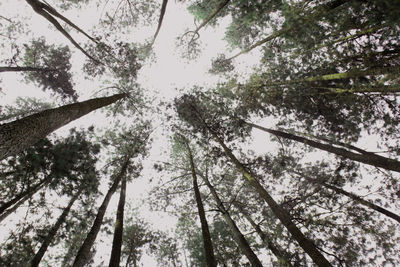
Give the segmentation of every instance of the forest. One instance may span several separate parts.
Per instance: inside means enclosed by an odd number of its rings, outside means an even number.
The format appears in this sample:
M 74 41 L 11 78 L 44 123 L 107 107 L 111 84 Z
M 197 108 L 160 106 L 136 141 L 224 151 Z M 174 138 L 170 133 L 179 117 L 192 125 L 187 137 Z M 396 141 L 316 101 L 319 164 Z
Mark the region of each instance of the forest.
M 0 267 L 41 266 L 84 267 L 118 266 L 225 267 L 254 266 L 288 267 L 315 266 L 323 267 L 400 266 L 400 0 L 394 0 L 77 0 L 1 0 L 0 5 Z

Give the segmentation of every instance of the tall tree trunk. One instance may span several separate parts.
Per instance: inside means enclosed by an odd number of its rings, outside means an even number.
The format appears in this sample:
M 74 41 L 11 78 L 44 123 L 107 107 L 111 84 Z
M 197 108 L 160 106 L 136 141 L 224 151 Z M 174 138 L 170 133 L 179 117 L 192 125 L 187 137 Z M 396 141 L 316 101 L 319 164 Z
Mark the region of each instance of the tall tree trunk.
M 163 0 L 163 1 L 159 18 L 158 22 L 158 26 L 153 38 L 149 46 L 152 47 L 160 31 L 162 25 L 163 19 L 165 14 L 168 1 L 169 0 Z
M 64 21 L 68 21 L 54 10 L 54 9 L 47 5 L 37 0 L 26 0 L 29 5 L 31 5 L 31 6 L 36 13 L 42 16 L 55 26 L 57 30 L 61 33 L 78 49 L 86 56 L 98 64 L 102 64 L 101 62 L 93 57 L 84 50 L 71 36 L 59 23 L 51 14 L 53 14 L 53 16 L 55 11 L 58 15 L 55 16 L 61 17 Z M 84 34 L 87 36 L 89 35 Z
M 25 117 L 21 119 L 0 125 L 0 160 L 17 153 L 27 148 L 57 129 L 72 121 L 77 119 L 97 109 L 111 104 L 122 98 L 126 97 L 126 94 L 117 94 L 112 96 L 93 99 L 81 102 L 70 104 L 56 108 L 47 110 Z
M 329 91 L 326 94 L 336 94 L 351 93 L 349 94 L 366 93 L 384 95 L 398 95 L 399 92 L 400 94 L 400 85 L 387 85 L 365 86 L 361 86 L 348 88 L 328 87 L 314 87 L 324 89 Z
M 244 166 L 234 155 L 230 149 L 226 146 L 222 140 L 212 129 L 205 125 L 208 129 L 211 134 L 214 138 L 222 147 L 226 154 L 238 169 L 248 181 L 253 188 L 255 189 L 262 199 L 264 199 L 273 212 L 284 226 L 289 231 L 292 236 L 310 257 L 317 266 L 324 267 L 332 266 L 326 258 L 320 252 L 312 241 L 308 239 L 292 221 L 289 214 L 281 207 L 263 187 L 258 181 L 253 174 L 250 173 Z
M 39 266 L 39 264 L 52 240 L 53 240 L 57 232 L 61 226 L 64 222 L 70 211 L 70 210 L 74 203 L 78 198 L 81 194 L 83 188 L 81 187 L 71 199 L 68 205 L 64 210 L 48 233 L 46 237 L 42 243 L 41 247 L 32 259 L 29 266 L 31 267 L 35 267 Z
M 108 191 L 99 209 L 90 231 L 87 236 L 84 242 L 80 248 L 73 264 L 73 267 L 82 267 L 86 264 L 89 259 L 88 256 L 96 238 L 102 224 L 104 216 L 110 200 L 112 196 L 115 192 L 121 180 L 125 175 L 129 162 L 129 157 L 124 163 L 121 168 L 120 172 L 118 174 L 114 179 L 114 181 L 112 185 Z
M 307 176 L 302 173 L 294 171 L 296 174 L 310 182 L 316 184 L 321 185 L 335 192 L 335 193 L 344 195 L 348 197 L 354 201 L 366 207 L 374 210 L 382 214 L 395 220 L 400 223 L 400 216 L 390 211 L 371 202 L 366 200 L 355 194 L 350 192 L 348 192 L 338 187 L 329 184 L 324 182 L 317 179 L 311 178 Z
M 271 238 L 263 231 L 262 230 L 258 224 L 256 224 L 249 214 L 245 211 L 241 204 L 234 202 L 235 207 L 236 206 L 246 219 L 252 226 L 255 230 L 261 239 L 270 251 L 274 254 L 278 261 L 281 266 L 288 267 L 292 267 L 292 265 L 288 259 L 286 258 L 285 254 L 281 249 L 277 247 L 271 242 Z
M 246 256 L 250 262 L 253 267 L 262 267 L 261 262 L 251 248 L 249 244 L 232 218 L 219 197 L 216 191 L 206 176 L 203 175 L 201 176 L 209 189 L 216 203 L 218 208 L 221 212 L 233 235 L 236 242 L 242 251 Z
M 126 194 L 126 188 L 127 180 L 126 182 L 126 177 L 125 175 L 122 179 L 120 194 L 117 211 L 115 224 L 111 255 L 109 263 L 109 267 L 118 267 L 120 266 L 120 262 L 122 242 L 123 233 L 124 217 L 124 210 Z
M 329 144 L 325 144 L 321 143 L 299 136 L 293 134 L 267 128 L 252 123 L 244 122 L 248 125 L 261 130 L 280 137 L 296 141 L 310 146 L 316 148 L 353 160 L 359 162 L 377 167 L 379 167 L 396 172 L 400 172 L 400 163 L 399 161 L 374 154 L 358 154 L 339 147 L 335 147 Z
M 191 172 L 193 180 L 193 185 L 195 196 L 196 201 L 201 224 L 203 238 L 203 242 L 205 253 L 206 262 L 208 267 L 216 267 L 217 265 L 213 249 L 213 246 L 205 213 L 198 185 L 198 181 L 196 173 L 194 164 L 193 157 L 190 147 L 187 141 L 185 140 L 185 144 L 188 152 L 189 160 L 191 168 Z
M 12 199 L 7 202 L 3 203 L 0 207 L 0 214 L 2 215 L 6 210 L 7 209 L 19 201 L 23 199 L 28 196 L 29 197 L 31 196 L 41 189 L 44 185 L 48 183 L 51 179 L 50 177 L 47 177 L 35 185 L 18 194 Z M 1 220 L 5 218 L 1 218 Z
M 57 71 L 57 69 L 47 68 L 36 67 L 22 66 L 23 67 L 15 66 L 16 67 L 8 66 L 0 66 L 0 72 L 20 72 L 31 71 L 44 72 L 48 72 Z
M 312 14 L 303 18 L 301 25 L 305 25 L 314 21 L 322 17 L 330 11 L 352 0 L 335 0 L 333 1 L 332 1 L 317 7 Z M 243 50 L 231 57 L 227 59 L 228 61 L 232 60 L 241 55 L 249 52 L 255 48 L 268 42 L 284 34 L 293 30 L 291 27 L 286 27 L 275 32 L 263 39 L 259 41 L 247 48 Z

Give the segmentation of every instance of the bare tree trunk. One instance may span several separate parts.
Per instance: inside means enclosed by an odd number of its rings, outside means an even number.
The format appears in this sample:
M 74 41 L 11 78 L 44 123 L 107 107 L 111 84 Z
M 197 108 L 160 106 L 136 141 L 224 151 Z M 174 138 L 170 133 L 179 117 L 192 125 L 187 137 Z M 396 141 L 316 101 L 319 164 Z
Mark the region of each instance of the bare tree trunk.
M 190 147 L 187 141 L 185 140 L 185 144 L 187 149 L 191 170 L 193 181 L 193 185 L 195 196 L 196 201 L 201 224 L 203 238 L 203 242 L 205 253 L 206 262 L 208 267 L 216 267 L 217 265 L 213 249 L 213 246 L 205 213 L 198 185 L 198 181 L 196 173 L 194 164 L 193 157 Z
M 96 238 L 102 224 L 104 216 L 110 200 L 112 196 L 115 192 L 122 178 L 125 174 L 129 163 L 129 157 L 124 163 L 121 168 L 120 172 L 118 174 L 114 179 L 114 181 L 112 185 L 108 191 L 99 209 L 90 231 L 87 236 L 84 242 L 80 248 L 73 264 L 73 267 L 82 267 L 86 264 L 89 259 L 88 256 Z
M 56 222 L 50 230 L 43 242 L 40 248 L 31 261 L 29 266 L 31 267 L 35 267 L 39 266 L 39 264 L 52 240 L 53 240 L 57 232 L 61 226 L 65 221 L 65 220 L 69 213 L 71 208 L 76 200 L 77 200 L 81 193 L 83 188 L 81 186 L 81 188 L 71 199 L 68 205 L 63 211 L 61 215 L 59 217 Z
M 250 173 L 244 166 L 234 155 L 232 152 L 224 143 L 212 129 L 205 125 L 208 129 L 211 134 L 214 138 L 222 147 L 227 155 L 237 168 L 243 175 L 247 179 L 250 184 L 265 201 L 279 220 L 285 227 L 289 231 L 292 236 L 304 250 L 311 258 L 316 265 L 320 267 L 327 267 L 332 266 L 326 258 L 320 252 L 312 241 L 308 239 L 292 221 L 289 214 L 281 207 L 263 187 L 258 181 L 253 174 Z
M 54 9 L 47 5 L 37 0 L 26 0 L 28 4 L 32 7 L 35 12 L 42 16 L 55 26 L 57 30 L 61 33 L 78 49 L 85 55 L 89 58 L 95 62 L 99 64 L 103 64 L 100 61 L 94 58 L 85 51 L 71 36 L 59 23 L 51 14 L 55 15 L 56 12 L 56 16 L 61 18 L 61 19 L 65 21 L 76 29 L 76 28 L 80 29 L 78 27 L 55 11 Z M 85 33 L 85 35 L 89 37 L 92 41 L 92 38 Z M 84 31 L 80 30 L 78 30 L 82 32 Z
M 16 67 L 8 66 L 0 66 L 0 72 L 20 72 L 31 71 L 44 72 L 48 72 L 57 71 L 57 69 L 47 68 L 36 67 L 22 66 L 23 67 L 15 66 Z
M 126 177 L 125 175 L 122 179 L 120 194 L 117 211 L 114 232 L 111 255 L 109 265 L 109 267 L 118 267 L 120 266 L 120 262 L 122 242 L 123 232 L 124 214 L 124 210 L 126 194 L 126 188 L 127 180 L 126 182 Z
M 251 248 L 249 244 L 234 221 L 229 214 L 223 203 L 219 197 L 216 191 L 206 176 L 203 175 L 201 176 L 211 192 L 212 195 L 217 204 L 218 209 L 220 210 L 233 235 L 236 242 L 242 251 L 246 256 L 250 262 L 253 267 L 262 267 L 261 262 Z
M 117 94 L 112 96 L 93 99 L 81 102 L 70 104 L 56 108 L 47 110 L 25 117 L 21 119 L 0 125 L 0 160 L 17 153 L 27 148 L 57 129 L 97 109 L 111 104 L 127 96 L 124 94 Z
M 299 136 L 293 134 L 267 128 L 251 123 L 245 122 L 248 125 L 261 130 L 277 136 L 296 141 L 310 146 L 316 148 L 353 160 L 359 162 L 377 167 L 379 167 L 396 172 L 400 172 L 400 163 L 399 161 L 374 154 L 360 154 L 349 151 L 345 149 L 333 146 L 329 144 L 324 144 Z
M 168 1 L 169 0 L 163 0 L 163 1 L 159 18 L 158 25 L 157 29 L 151 42 L 149 46 L 152 47 L 158 35 L 162 25 L 163 19 L 165 14 Z

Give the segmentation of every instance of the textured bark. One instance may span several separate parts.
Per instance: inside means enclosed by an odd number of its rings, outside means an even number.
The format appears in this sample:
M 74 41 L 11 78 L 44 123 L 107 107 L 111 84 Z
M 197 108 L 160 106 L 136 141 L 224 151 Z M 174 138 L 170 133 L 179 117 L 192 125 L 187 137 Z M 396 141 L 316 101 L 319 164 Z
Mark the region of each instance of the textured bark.
M 120 266 L 120 262 L 122 242 L 123 232 L 124 216 L 124 212 L 126 193 L 126 188 L 127 180 L 126 182 L 126 177 L 125 175 L 122 179 L 120 194 L 117 211 L 115 224 L 111 255 L 110 258 L 109 267 L 118 267 Z
M 289 133 L 284 132 L 267 128 L 251 123 L 244 122 L 248 125 L 261 130 L 272 134 L 277 136 L 303 143 L 312 147 L 320 149 L 355 161 L 374 166 L 397 172 L 400 172 L 400 162 L 396 160 L 388 158 L 378 155 L 370 153 L 366 154 L 360 154 L 352 152 L 342 148 L 332 146 L 332 145 L 320 143 L 306 138 Z
M 89 259 L 88 256 L 97 236 L 103 221 L 104 216 L 110 200 L 112 196 L 115 192 L 122 178 L 125 174 L 129 163 L 129 159 L 127 159 L 122 166 L 120 171 L 117 176 L 116 176 L 112 185 L 108 191 L 99 209 L 90 231 L 87 236 L 84 242 L 80 248 L 73 264 L 73 267 L 82 267 L 86 264 Z
M 0 72 L 20 72 L 29 71 L 46 72 L 57 71 L 57 69 L 48 68 L 32 67 L 27 67 L 29 66 L 23 67 L 18 67 L 4 66 L 0 66 Z
M 101 62 L 94 58 L 85 51 L 71 36 L 59 23 L 52 15 L 56 12 L 58 17 L 63 18 L 60 14 L 59 14 L 52 8 L 46 4 L 41 2 L 37 0 L 26 0 L 28 4 L 32 7 L 35 12 L 42 16 L 52 24 L 61 33 L 78 49 L 86 56 L 95 62 L 99 64 L 103 64 Z M 63 20 L 67 22 L 67 20 L 64 20 L 65 18 Z M 84 34 L 87 36 L 89 35 Z M 72 26 L 71 23 L 70 26 Z
M 352 0 L 336 0 L 332 1 L 317 7 L 313 13 L 308 16 L 303 18 L 301 24 L 305 25 L 314 21 L 322 17 L 330 11 Z M 247 48 L 243 50 L 231 57 L 227 59 L 229 61 L 241 55 L 249 52 L 255 48 L 268 42 L 284 34 L 293 30 L 291 27 L 286 27 L 282 29 L 272 33 L 272 34 L 263 39 L 259 41 Z
M 277 247 L 270 241 L 271 239 L 261 228 L 258 224 L 256 224 L 249 214 L 243 209 L 243 207 L 235 202 L 234 205 L 236 206 L 246 219 L 252 226 L 255 230 L 261 239 L 270 251 L 274 254 L 281 266 L 288 267 L 292 267 L 292 265 L 290 262 L 285 256 L 284 252 L 282 252 L 280 248 Z
M 43 242 L 40 248 L 31 261 L 29 266 L 31 267 L 35 267 L 39 266 L 39 264 L 44 255 L 47 250 L 48 247 L 53 240 L 57 232 L 61 226 L 65 221 L 65 220 L 69 213 L 71 208 L 80 195 L 82 191 L 82 187 L 71 199 L 67 207 L 64 209 L 62 213 L 59 217 L 56 222 L 50 230 Z
M 218 208 L 221 212 L 232 233 L 235 240 L 241 250 L 245 255 L 248 259 L 253 267 L 262 267 L 261 262 L 251 248 L 249 244 L 234 221 L 229 214 L 223 203 L 219 197 L 216 191 L 209 181 L 207 177 L 201 176 L 209 189 L 216 203 Z
M 366 200 L 355 194 L 350 192 L 348 192 L 340 188 L 326 183 L 317 179 L 315 179 L 308 177 L 301 173 L 297 172 L 295 173 L 302 177 L 308 181 L 315 184 L 321 185 L 335 192 L 335 193 L 344 195 L 348 197 L 358 203 L 366 207 L 374 210 L 386 216 L 395 220 L 400 223 L 400 216 L 390 211 L 371 202 Z
M 193 185 L 198 212 L 200 219 L 202 231 L 206 262 L 208 267 L 216 267 L 217 265 L 213 249 L 213 246 L 205 213 L 198 185 L 198 181 L 192 154 L 189 144 L 185 142 L 189 158 L 191 169 L 192 176 L 193 180 Z
M 47 110 L 25 117 L 21 119 L 0 125 L 0 160 L 17 153 L 27 148 L 57 129 L 72 121 L 77 119 L 99 108 L 109 105 L 126 96 L 126 94 L 118 94 L 108 97 L 97 98 L 81 102 L 70 104 L 56 108 Z
M 3 203 L 0 207 L 0 213 L 1 215 L 9 208 L 16 203 L 28 196 L 31 196 L 41 189 L 42 187 L 50 181 L 50 178 L 46 178 L 44 179 L 35 185 L 34 185 L 28 189 L 18 194 L 12 199 L 7 202 Z M 1 221 L 3 219 L 2 217 Z
M 258 181 L 253 174 L 250 173 L 244 166 L 234 155 L 232 152 L 224 143 L 212 129 L 208 128 L 209 131 L 217 142 L 222 146 L 226 154 L 238 169 L 248 181 L 250 184 L 265 201 L 279 220 L 285 227 L 289 231 L 291 235 L 311 258 L 316 265 L 321 267 L 325 267 L 332 266 L 326 258 L 320 252 L 312 241 L 308 239 L 292 221 L 289 214 L 281 207 L 263 187 Z
M 162 25 L 163 19 L 165 14 L 168 1 L 169 0 L 163 0 L 163 1 L 159 18 L 158 25 L 157 29 L 155 33 L 151 43 L 150 42 L 150 47 L 153 46 L 154 43 L 158 35 Z

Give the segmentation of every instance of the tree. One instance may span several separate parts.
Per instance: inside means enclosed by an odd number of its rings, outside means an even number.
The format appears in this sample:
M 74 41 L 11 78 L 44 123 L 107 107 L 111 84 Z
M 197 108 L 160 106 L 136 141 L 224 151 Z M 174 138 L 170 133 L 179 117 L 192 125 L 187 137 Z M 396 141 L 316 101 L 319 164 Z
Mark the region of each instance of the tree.
M 293 237 L 318 266 L 332 266 L 329 262 L 318 250 L 311 240 L 305 237 L 298 227 L 293 223 L 290 217 L 261 185 L 255 175 L 248 171 L 245 167 L 236 157 L 214 130 L 206 123 L 204 117 L 207 117 L 207 114 L 201 114 L 201 107 L 191 100 L 194 99 L 187 95 L 176 101 L 176 105 L 179 116 L 188 123 L 193 125 L 197 131 L 206 130 L 223 149 L 226 155 L 249 183 L 265 201 L 280 221 L 292 235 Z
M 67 105 L 52 109 L 46 110 L 12 122 L 0 125 L 0 158 L 3 159 L 24 149 L 32 145 L 39 140 L 60 127 L 97 109 L 111 104 L 127 96 L 126 94 L 118 94 L 108 97 L 97 98 L 77 103 Z
M 82 33 L 87 37 L 94 42 L 97 41 L 91 37 L 78 27 L 66 18 L 59 13 L 53 8 L 47 4 L 39 1 L 40 0 L 26 0 L 28 4 L 32 7 L 35 12 L 42 16 L 52 24 L 56 27 L 57 30 L 61 33 L 78 49 L 86 56 L 95 62 L 100 63 L 100 61 L 94 58 L 85 51 L 70 35 L 59 23 L 55 17 L 59 18 L 75 29 Z

